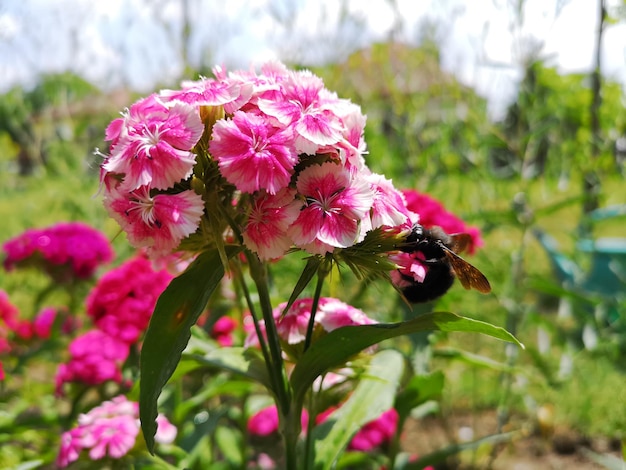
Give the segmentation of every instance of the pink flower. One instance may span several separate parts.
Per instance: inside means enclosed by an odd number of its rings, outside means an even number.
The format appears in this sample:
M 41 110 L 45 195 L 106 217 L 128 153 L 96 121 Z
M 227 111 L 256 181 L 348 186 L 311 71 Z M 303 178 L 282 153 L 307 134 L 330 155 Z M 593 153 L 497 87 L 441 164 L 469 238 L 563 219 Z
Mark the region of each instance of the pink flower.
M 407 223 L 410 219 L 410 214 L 406 206 L 403 194 L 394 187 L 391 181 L 378 174 L 372 173 L 366 177 L 374 189 L 374 199 L 371 214 L 371 228 L 374 229 L 382 226 L 391 227 L 399 226 Z
M 285 188 L 275 195 L 270 195 L 264 192 L 255 197 L 243 236 L 244 244 L 251 250 L 257 253 L 260 259 L 264 260 L 280 258 L 290 248 L 293 243 L 287 232 L 288 228 L 296 219 L 300 212 L 301 202 L 295 199 L 295 191 Z
M 236 321 L 230 317 L 226 316 L 221 316 L 215 323 L 211 331 L 211 335 L 221 346 L 225 347 L 229 347 L 233 345 L 233 340 L 232 333 L 235 329 L 237 325 Z
M 211 154 L 217 159 L 221 172 L 227 180 L 241 191 L 251 193 L 263 189 L 270 194 L 275 194 L 288 185 L 294 171 L 294 167 L 298 161 L 298 156 L 292 144 L 292 129 L 285 127 L 276 127 L 265 117 L 237 111 L 230 120 L 221 120 L 214 124 L 212 138 L 209 148 Z
M 453 214 L 447 211 L 441 203 L 428 195 L 420 193 L 414 190 L 402 190 L 406 201 L 406 206 L 409 210 L 419 214 L 419 223 L 425 227 L 430 228 L 434 226 L 440 226 L 447 234 L 460 233 L 467 233 L 472 237 L 472 242 L 468 248 L 469 254 L 474 254 L 477 249 L 484 245 L 479 228 L 467 226 L 463 221 Z
M 4 261 L 4 269 L 11 270 L 15 268 L 32 266 L 43 270 L 47 273 L 57 282 L 70 282 L 76 279 L 90 279 L 100 265 L 110 262 L 113 258 L 113 252 L 107 239 L 103 234 L 87 225 L 79 222 L 58 223 L 53 226 L 41 229 L 30 229 L 5 243 L 3 249 L 7 255 Z
M 391 272 L 390 274 L 392 281 L 397 287 L 402 288 L 407 287 L 413 284 L 413 282 L 404 279 L 403 276 L 410 278 L 415 282 L 424 282 L 427 272 L 427 267 L 423 261 L 425 258 L 422 252 L 418 252 L 408 253 L 401 252 L 390 255 L 389 259 L 398 265 L 398 269 Z
M 117 268 L 106 273 L 99 281 L 89 294 L 86 300 L 86 311 L 91 316 L 97 328 L 120 341 L 130 344 L 136 342 L 146 329 L 158 299 L 173 277 L 166 269 L 155 271 L 150 261 L 143 256 L 138 256 L 125 262 Z
M 389 444 L 396 431 L 399 417 L 397 412 L 393 407 L 387 411 L 383 413 L 377 418 L 367 423 L 357 432 L 348 445 L 348 450 L 353 450 L 367 452 Z M 327 420 L 339 407 L 330 407 L 316 417 L 316 424 L 319 424 Z
M 307 168 L 300 173 L 296 184 L 298 192 L 306 199 L 306 203 L 295 222 L 291 226 L 288 232 L 296 245 L 316 254 L 332 252 L 334 248 L 346 248 L 362 240 L 365 234 L 361 229 L 360 222 L 367 215 L 373 204 L 374 194 L 369 184 L 345 168 L 334 163 L 325 163 L 319 166 L 314 165 Z
M 154 94 L 135 102 L 123 117 L 112 122 L 107 129 L 107 139 L 112 141 L 111 154 L 102 166 L 108 172 L 124 175 L 123 186 L 125 190 L 131 191 L 142 186 L 159 189 L 167 189 L 191 174 L 195 161 L 195 155 L 191 151 L 200 138 L 204 130 L 204 126 L 195 107 L 179 101 L 164 103 Z
M 43 339 L 48 339 L 50 336 L 51 330 L 57 315 L 57 310 L 51 307 L 46 307 L 39 312 L 35 318 L 33 323 L 33 327 L 35 335 Z
M 82 451 L 87 449 L 90 460 L 98 460 L 108 457 L 112 459 L 120 459 L 134 448 L 140 429 L 138 414 L 138 404 L 127 400 L 125 396 L 117 396 L 110 401 L 106 401 L 86 414 L 78 415 L 78 426 L 62 434 L 60 450 L 57 459 L 57 465 L 62 468 L 79 459 Z M 157 432 L 154 440 L 159 443 L 171 443 L 176 438 L 177 430 L 164 416 L 160 415 L 157 418 Z
M 282 341 L 290 345 L 294 345 L 304 342 L 310 317 L 313 301 L 312 297 L 296 300 L 283 317 L 282 313 L 288 303 L 280 303 L 272 312 L 276 323 L 277 332 Z M 375 324 L 376 321 L 368 317 L 360 310 L 334 298 L 323 297 L 319 299 L 315 320 L 318 330 L 329 332 L 343 326 Z M 256 332 L 252 329 L 246 342 L 247 346 L 255 344 Z
M 65 383 L 78 382 L 88 385 L 98 385 L 110 380 L 120 383 L 122 381 L 121 366 L 128 356 L 129 352 L 129 345 L 125 342 L 110 336 L 99 330 L 92 330 L 74 339 L 69 346 L 70 360 L 66 363 L 59 366 L 56 378 L 56 389 L 58 394 L 62 394 L 62 388 Z
M 247 428 L 250 435 L 263 437 L 268 436 L 278 431 L 279 421 L 278 412 L 275 405 L 271 405 L 262 409 L 249 418 Z M 301 425 L 303 430 L 306 430 L 308 423 L 308 412 L 303 409 L 301 417 Z
M 382 414 L 376 419 L 364 425 L 354 437 L 349 444 L 348 449 L 362 451 L 371 451 L 378 447 L 381 447 L 390 443 L 396 431 L 399 417 L 397 412 L 393 407 Z
M 226 113 L 232 113 L 238 109 L 252 97 L 253 87 L 252 83 L 246 82 L 239 82 L 227 80 L 216 80 L 207 78 L 203 78 L 198 81 L 189 81 L 183 82 L 181 90 L 161 90 L 160 95 L 165 101 L 171 101 L 178 100 L 196 106 L 218 106 L 223 105 Z
M 277 119 L 283 125 L 292 127 L 295 133 L 295 143 L 298 154 L 303 153 L 310 155 L 315 154 L 320 148 L 336 144 L 342 140 L 343 127 L 341 121 L 332 110 L 332 105 L 339 100 L 324 88 L 323 81 L 308 70 L 289 73 L 283 85 L 281 98 L 271 100 L 259 99 L 258 105 L 262 112 Z
M 152 196 L 147 187 L 141 187 L 127 194 L 119 193 L 111 193 L 111 197 L 105 198 L 105 206 L 110 214 L 120 225 L 127 234 L 130 244 L 137 248 L 146 247 L 151 256 L 155 257 L 168 254 L 177 248 L 183 239 L 196 231 L 204 211 L 204 203 L 201 196 L 190 190 L 175 194 L 159 194 Z

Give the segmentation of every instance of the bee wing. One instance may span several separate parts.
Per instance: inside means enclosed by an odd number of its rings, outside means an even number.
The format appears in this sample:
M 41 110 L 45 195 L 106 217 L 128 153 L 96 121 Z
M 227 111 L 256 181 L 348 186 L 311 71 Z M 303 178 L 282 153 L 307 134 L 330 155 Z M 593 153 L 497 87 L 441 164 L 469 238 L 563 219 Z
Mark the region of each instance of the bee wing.
M 473 288 L 482 293 L 489 293 L 491 289 L 490 283 L 483 273 L 452 251 L 448 249 L 445 250 L 446 257 L 458 278 L 465 289 L 469 289 Z
M 454 254 L 459 253 L 464 253 L 472 243 L 472 237 L 467 233 L 457 233 L 449 235 L 451 242 L 449 248 Z

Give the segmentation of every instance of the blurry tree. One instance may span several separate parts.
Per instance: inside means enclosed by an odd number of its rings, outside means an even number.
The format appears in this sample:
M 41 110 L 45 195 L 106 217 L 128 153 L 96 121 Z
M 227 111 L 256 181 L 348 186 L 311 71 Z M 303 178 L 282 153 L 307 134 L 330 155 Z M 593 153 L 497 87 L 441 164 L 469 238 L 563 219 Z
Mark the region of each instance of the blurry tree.
M 47 171 L 58 172 L 68 167 L 74 170 L 77 163 L 84 163 L 84 156 L 92 154 L 94 146 L 101 140 L 100 131 L 112 114 L 103 112 L 107 107 L 107 99 L 93 86 L 81 78 L 70 73 L 43 76 L 38 85 L 29 91 L 17 86 L 0 97 L 0 132 L 15 150 L 17 170 L 20 175 L 31 175 L 38 166 L 45 167 Z
M 370 165 L 378 171 L 393 176 L 395 181 L 407 186 L 417 186 L 426 191 L 439 178 L 452 172 L 461 172 L 484 163 L 487 155 L 488 131 L 491 126 L 487 117 L 487 103 L 471 89 L 462 85 L 451 75 L 441 70 L 438 47 L 435 42 L 426 40 L 418 48 L 392 42 L 375 44 L 353 54 L 343 63 L 330 66 L 318 71 L 330 88 L 340 90 L 343 95 L 350 97 L 367 111 L 368 123 L 366 130 Z
M 528 179 L 541 175 L 560 178 L 564 182 L 568 181 L 574 169 L 583 173 L 590 171 L 608 171 L 615 168 L 613 154 L 616 139 L 621 135 L 626 117 L 626 109 L 624 105 L 624 95 L 618 83 L 606 81 L 603 86 L 603 93 L 606 98 L 598 109 L 598 129 L 592 130 L 590 109 L 592 105 L 594 92 L 589 85 L 589 76 L 584 74 L 560 75 L 554 67 L 548 67 L 540 60 L 532 60 L 526 67 L 524 77 L 520 85 L 516 101 L 508 109 L 504 121 L 500 124 L 501 138 L 491 153 L 491 162 L 495 171 L 502 176 L 520 175 Z M 591 158 L 591 141 L 595 142 L 596 156 Z

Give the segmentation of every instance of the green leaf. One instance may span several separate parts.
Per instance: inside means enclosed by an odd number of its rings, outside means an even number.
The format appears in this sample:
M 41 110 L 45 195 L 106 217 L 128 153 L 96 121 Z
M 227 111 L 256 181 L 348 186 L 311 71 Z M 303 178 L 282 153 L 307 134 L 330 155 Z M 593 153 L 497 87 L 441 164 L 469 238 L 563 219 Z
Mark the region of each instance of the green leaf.
M 315 256 L 308 258 L 307 263 L 286 305 L 281 315 L 281 319 L 286 313 L 316 274 L 324 258 L 318 256 Z
M 332 468 L 334 464 L 355 434 L 367 423 L 377 418 L 384 412 L 392 408 L 396 391 L 404 369 L 404 360 L 402 355 L 394 350 L 383 350 L 373 356 L 368 367 L 356 388 L 348 400 L 323 423 L 315 427 L 312 432 L 313 446 L 313 454 L 311 458 L 316 469 L 321 468 L 328 469 Z
M 339 328 L 318 339 L 301 357 L 295 367 L 290 378 L 296 399 L 301 399 L 316 378 L 327 371 L 342 365 L 357 353 L 368 347 L 390 338 L 421 331 L 471 332 L 484 334 L 498 339 L 515 343 L 522 347 L 524 346 L 511 334 L 504 329 L 488 323 L 464 317 L 448 312 L 435 312 L 425 314 L 408 321 L 390 324 L 384 324 L 349 326 Z
M 141 372 L 140 393 L 140 417 L 143 434 L 149 451 L 154 452 L 154 436 L 156 432 L 157 401 L 162 389 L 173 373 L 190 338 L 190 330 L 206 307 L 209 298 L 220 282 L 224 274 L 224 269 L 217 250 L 210 250 L 200 254 L 186 270 L 169 284 L 158 300 L 144 339 L 141 354 L 140 368 Z M 227 247 L 228 256 L 232 257 L 242 250 L 238 247 Z
M 507 373 L 524 372 L 521 368 L 512 366 L 505 363 L 499 362 L 484 356 L 475 354 L 470 352 L 452 348 L 437 348 L 432 351 L 436 357 L 459 360 L 471 366 L 483 367 L 494 370 Z
M 491 435 L 469 442 L 460 443 L 451 445 L 419 458 L 418 460 L 410 462 L 400 468 L 404 470 L 418 470 L 423 469 L 428 466 L 435 465 L 442 462 L 447 458 L 460 452 L 467 450 L 473 450 L 485 445 L 494 446 L 501 443 L 510 441 L 521 434 L 521 431 L 510 431 L 512 432 Z
M 430 400 L 438 399 L 440 397 L 444 387 L 444 374 L 439 370 L 427 375 L 417 375 L 413 377 L 398 395 L 396 399 L 395 407 L 402 419 L 406 418 L 414 408 Z
M 197 354 L 190 354 L 185 356 L 202 364 L 221 368 L 236 373 L 253 380 L 263 385 L 271 392 L 271 382 L 268 376 L 266 366 L 260 351 L 255 349 L 239 347 L 221 347 L 208 350 L 205 354 L 201 355 Z

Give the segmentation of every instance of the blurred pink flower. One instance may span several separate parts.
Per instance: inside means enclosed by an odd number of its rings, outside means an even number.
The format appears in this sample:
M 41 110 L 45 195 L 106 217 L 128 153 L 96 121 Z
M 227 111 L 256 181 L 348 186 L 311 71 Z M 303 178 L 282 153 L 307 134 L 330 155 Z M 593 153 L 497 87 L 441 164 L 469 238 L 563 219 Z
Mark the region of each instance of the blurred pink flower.
M 406 189 L 402 191 L 406 200 L 406 207 L 411 211 L 419 214 L 419 223 L 425 227 L 430 228 L 434 226 L 440 226 L 447 234 L 462 233 L 467 233 L 472 237 L 472 242 L 468 248 L 468 253 L 472 254 L 484 244 L 479 228 L 466 225 L 461 219 L 446 210 L 444 206 L 437 200 L 425 194 L 420 193 L 414 190 Z
M 164 269 L 157 271 L 153 270 L 152 263 L 144 256 L 138 255 L 102 276 L 86 298 L 86 309 L 88 314 L 93 320 L 97 328 L 120 341 L 130 344 L 136 342 L 146 329 L 158 298 L 165 289 L 174 276 Z
M 12 348 L 12 342 L 17 338 L 24 340 L 28 340 L 32 338 L 33 334 L 33 324 L 27 320 L 23 320 L 19 318 L 19 309 L 10 302 L 8 295 L 5 291 L 0 290 L 0 354 L 10 352 Z
M 391 409 L 383 413 L 376 419 L 364 425 L 353 438 L 348 446 L 349 450 L 369 451 L 389 444 L 396 431 L 399 417 L 397 412 L 393 407 Z
M 9 271 L 15 268 L 28 267 L 35 267 L 41 269 L 49 275 L 57 282 L 70 282 L 76 279 L 88 279 L 93 276 L 97 268 L 113 259 L 114 254 L 106 237 L 101 233 L 85 224 L 78 222 L 70 222 L 57 224 L 47 228 L 27 230 L 20 235 L 4 243 L 3 249 L 7 255 L 4 261 L 4 268 Z
M 57 394 L 63 394 L 63 384 L 71 382 L 77 382 L 89 385 L 98 385 L 110 380 L 120 383 L 122 381 L 121 366 L 128 356 L 129 352 L 129 344 L 98 330 L 92 330 L 76 338 L 69 345 L 70 358 L 68 362 L 60 365 L 55 379 Z
M 251 435 L 264 437 L 269 435 L 278 431 L 279 421 L 278 412 L 275 404 L 262 409 L 249 418 L 247 426 L 248 431 Z M 308 423 L 308 412 L 303 409 L 301 417 L 301 425 L 303 430 L 306 430 Z
M 393 407 L 387 411 L 383 413 L 377 418 L 365 424 L 354 436 L 348 445 L 348 449 L 367 452 L 389 444 L 396 431 L 399 417 L 397 412 Z M 323 412 L 318 414 L 316 418 L 316 424 L 320 424 L 327 420 L 339 407 L 331 407 Z
M 235 320 L 228 316 L 221 316 L 215 323 L 211 331 L 211 335 L 221 346 L 225 347 L 229 347 L 233 345 L 233 338 L 232 333 L 235 329 L 237 325 Z
M 35 335 L 40 338 L 44 339 L 48 339 L 50 336 L 52 327 L 57 316 L 57 312 L 55 308 L 49 307 L 44 308 L 38 313 L 33 322 L 33 327 Z
M 109 401 L 104 402 L 87 413 L 79 415 L 77 427 L 63 433 L 59 453 L 57 459 L 57 465 L 62 468 L 79 459 L 81 452 L 87 449 L 90 460 L 99 460 L 106 457 L 114 459 L 119 459 L 128 453 L 135 445 L 140 429 L 138 414 L 138 403 L 129 401 L 125 396 L 120 395 Z M 159 415 L 157 419 L 157 429 L 155 440 L 160 443 L 170 443 L 174 441 L 178 430 L 163 416 Z
M 107 140 L 111 140 L 111 154 L 103 164 L 103 169 L 109 172 L 124 175 L 122 187 L 125 191 L 131 191 L 143 186 L 158 189 L 166 189 L 190 175 L 195 163 L 195 155 L 191 151 L 200 138 L 204 130 L 204 126 L 195 107 L 179 101 L 167 103 L 163 102 L 155 93 L 134 103 L 122 118 L 115 119 L 107 129 Z

